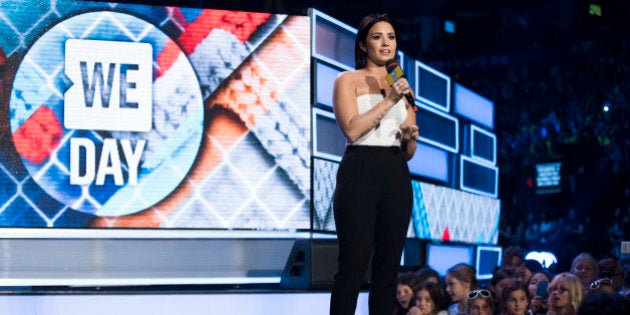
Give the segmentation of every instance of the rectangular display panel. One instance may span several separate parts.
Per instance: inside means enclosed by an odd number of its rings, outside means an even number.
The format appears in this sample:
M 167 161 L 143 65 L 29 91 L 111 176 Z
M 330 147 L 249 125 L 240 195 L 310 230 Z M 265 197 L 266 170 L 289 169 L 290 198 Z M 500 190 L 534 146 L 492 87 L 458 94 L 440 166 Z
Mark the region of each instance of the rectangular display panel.
M 446 112 L 450 112 L 450 77 L 438 71 L 419 61 L 416 61 L 415 66 L 415 97 L 422 102 L 432 106 L 442 111 Z
M 436 241 L 450 241 L 457 242 L 494 244 L 498 243 L 500 209 L 500 200 L 465 192 L 451 188 L 412 180 L 412 186 L 414 197 L 410 227 L 407 237 Z M 335 231 L 332 203 L 336 182 L 338 163 L 326 160 L 314 158 L 314 181 L 313 202 L 314 206 L 313 229 L 320 231 Z
M 561 162 L 556 162 L 552 163 L 542 163 L 536 165 L 536 171 L 537 175 L 536 180 L 536 192 L 540 194 L 549 193 L 556 193 L 561 192 L 561 169 L 562 165 Z
M 500 200 L 451 188 L 419 181 L 412 179 L 412 187 L 414 194 L 414 201 L 412 210 L 411 231 L 407 236 L 436 241 L 448 241 L 468 243 L 474 243 L 497 244 L 499 231 L 500 207 Z
M 459 123 L 458 119 L 427 105 L 419 104 L 416 116 L 419 129 L 419 140 L 453 153 L 458 153 L 459 149 Z
M 315 72 L 316 86 L 315 84 L 316 97 L 315 102 L 320 105 L 324 105 L 332 110 L 333 104 L 333 88 L 335 80 L 342 71 L 336 68 L 326 65 L 321 62 L 316 62 L 315 68 L 316 74 Z
M 0 2 L 0 60 L 4 82 L 14 82 L 3 86 L 0 92 L 8 101 L 8 108 L 2 109 L 2 159 L 0 165 L 0 227 L 192 229 L 254 229 L 285 230 L 310 228 L 310 142 L 311 30 L 309 17 L 276 14 L 63 0 L 49 1 L 20 0 Z
M 340 161 L 345 149 L 347 140 L 343 135 L 338 127 L 333 113 L 323 110 L 315 108 L 313 111 L 313 142 L 314 146 L 313 151 L 314 156 L 329 159 L 336 161 Z
M 479 163 L 471 158 L 464 156 L 460 156 L 460 189 L 471 192 L 495 198 L 498 196 L 498 169 L 497 167 Z
M 502 254 L 502 248 L 499 246 L 486 246 L 478 245 L 476 248 L 475 263 L 476 275 L 478 280 L 487 280 L 492 278 L 494 270 L 501 264 Z
M 354 43 L 357 30 L 317 10 L 312 10 L 313 24 L 313 34 L 312 49 L 314 57 L 325 61 L 346 70 L 354 69 L 355 65 L 354 52 Z
M 492 165 L 496 165 L 496 154 L 497 150 L 496 135 L 472 124 L 470 127 L 471 135 L 470 133 L 471 143 L 471 157 L 475 158 L 479 160 Z
M 465 245 L 437 244 L 435 243 L 428 243 L 427 246 L 426 261 L 426 265 L 438 272 L 441 277 L 445 277 L 448 269 L 459 263 L 463 263 L 473 266 L 473 256 L 474 258 L 473 246 Z
M 435 147 L 418 142 L 416 152 L 413 157 L 408 163 L 410 172 L 411 174 L 436 180 L 444 183 L 448 183 L 451 175 L 452 169 L 450 161 L 449 152 Z
M 339 165 L 339 163 L 321 159 L 314 158 L 313 167 L 313 177 L 314 181 L 313 190 L 313 204 L 314 208 L 313 215 L 313 229 L 317 231 L 336 231 L 333 214 L 333 197 L 336 184 L 336 176 Z
M 455 82 L 454 87 L 454 113 L 458 114 L 491 129 L 494 129 L 494 102 Z

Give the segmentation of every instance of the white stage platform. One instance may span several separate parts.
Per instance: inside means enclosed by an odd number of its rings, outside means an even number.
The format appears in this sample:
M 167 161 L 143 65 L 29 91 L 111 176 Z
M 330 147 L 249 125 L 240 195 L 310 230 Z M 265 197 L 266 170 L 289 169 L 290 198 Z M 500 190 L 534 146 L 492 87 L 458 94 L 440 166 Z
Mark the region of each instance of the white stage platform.
M 281 315 L 286 314 L 315 315 L 328 314 L 330 294 L 326 289 L 294 289 L 280 288 L 281 277 L 294 243 L 301 239 L 334 239 L 331 235 L 297 232 L 231 231 L 146 231 L 94 231 L 56 230 L 4 229 L 0 239 L 0 314 L 23 315 L 135 315 L 260 314 Z M 364 292 L 360 296 L 356 314 L 368 314 L 368 294 Z M 334 266 L 337 257 L 328 253 L 323 264 Z
M 90 294 L 72 295 L 64 294 L 26 295 L 0 295 L 0 314 L 23 315 L 139 315 L 226 315 L 252 314 L 265 315 L 319 315 L 328 314 L 328 308 L 330 296 L 329 292 L 265 293 L 193 293 L 187 294 Z M 359 297 L 356 315 L 368 315 L 367 303 L 368 293 L 362 292 Z

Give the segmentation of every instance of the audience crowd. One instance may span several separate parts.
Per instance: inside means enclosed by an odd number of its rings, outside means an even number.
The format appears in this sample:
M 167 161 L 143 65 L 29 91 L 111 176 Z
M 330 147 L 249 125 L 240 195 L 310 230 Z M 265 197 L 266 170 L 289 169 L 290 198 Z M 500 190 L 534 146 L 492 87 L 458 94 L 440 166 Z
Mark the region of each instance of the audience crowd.
M 618 259 L 607 257 L 597 260 L 589 253 L 581 253 L 573 258 L 570 268 L 554 272 L 537 261 L 524 258 L 524 250 L 518 246 L 510 246 L 504 250 L 501 265 L 496 267 L 491 280 L 484 282 L 476 280 L 476 271 L 473 266 L 462 263 L 451 266 L 443 278 L 434 270 L 426 266 L 399 273 L 396 298 L 398 303 L 393 315 L 535 315 L 539 314 L 552 315 L 586 315 L 595 314 L 624 315 L 630 314 L 630 263 L 622 267 Z
M 495 131 L 497 135 L 499 177 L 499 197 L 502 201 L 499 244 L 504 247 L 504 259 L 488 282 L 477 281 L 474 267 L 464 264 L 452 265 L 444 277 L 433 276 L 427 285 L 427 274 L 437 274 L 426 266 L 417 270 L 401 273 L 398 286 L 398 308 L 393 314 L 615 314 L 630 314 L 630 265 L 621 266 L 621 241 L 629 241 L 630 229 L 630 35 L 627 31 L 630 21 L 619 12 L 610 12 L 606 15 L 620 18 L 607 20 L 596 17 L 550 31 L 528 32 L 529 38 L 509 32 L 492 46 L 487 41 L 468 46 L 457 41 L 458 37 L 445 37 L 433 42 L 419 59 L 450 76 L 452 80 L 463 85 L 493 101 L 495 106 Z M 537 187 L 536 164 L 561 162 L 560 184 L 552 190 Z M 542 267 L 537 261 L 524 259 L 523 250 L 552 251 L 559 260 L 555 265 Z M 471 47 L 479 47 L 477 51 L 469 51 Z M 493 36 L 484 32 L 483 37 Z
M 499 197 L 502 201 L 499 244 L 503 246 L 515 245 L 534 250 L 551 250 L 565 263 L 577 252 L 585 249 L 597 257 L 610 256 L 619 257 L 621 241 L 630 234 L 630 36 L 628 32 L 628 19 L 620 20 L 621 25 L 601 25 L 589 29 L 589 34 L 582 34 L 580 29 L 567 29 L 565 35 L 553 39 L 533 38 L 510 46 L 501 42 L 491 49 L 487 47 L 473 55 L 457 51 L 457 47 L 445 46 L 443 53 L 420 57 L 428 64 L 450 75 L 453 80 L 492 100 L 495 106 L 495 131 L 497 135 L 499 177 Z M 560 186 L 553 190 L 544 190 L 537 187 L 536 164 L 560 162 Z

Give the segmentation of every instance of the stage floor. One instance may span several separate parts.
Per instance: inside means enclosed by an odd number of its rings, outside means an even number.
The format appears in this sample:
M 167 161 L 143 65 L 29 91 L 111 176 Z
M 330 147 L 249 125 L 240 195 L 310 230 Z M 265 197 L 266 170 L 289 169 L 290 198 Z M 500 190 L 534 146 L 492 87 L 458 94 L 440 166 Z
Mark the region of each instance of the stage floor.
M 293 292 L 269 293 L 261 292 L 243 293 L 239 292 L 211 293 L 194 292 L 188 293 L 164 294 L 60 294 L 16 294 L 0 295 L 0 314 L 23 315 L 128 315 L 183 315 L 234 314 L 303 315 L 317 315 L 328 314 L 328 308 L 330 296 L 330 292 Z M 356 315 L 368 314 L 367 301 L 368 293 L 362 292 L 359 297 Z

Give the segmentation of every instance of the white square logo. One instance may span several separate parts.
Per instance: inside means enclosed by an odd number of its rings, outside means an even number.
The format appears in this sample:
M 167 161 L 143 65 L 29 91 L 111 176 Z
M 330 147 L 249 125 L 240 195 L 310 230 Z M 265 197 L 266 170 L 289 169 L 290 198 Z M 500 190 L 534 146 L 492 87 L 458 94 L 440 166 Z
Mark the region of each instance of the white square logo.
M 70 39 L 65 42 L 65 71 L 72 84 L 64 96 L 64 126 L 69 129 L 103 130 L 149 132 L 152 127 L 152 113 L 153 49 L 150 43 L 141 43 L 92 40 Z

